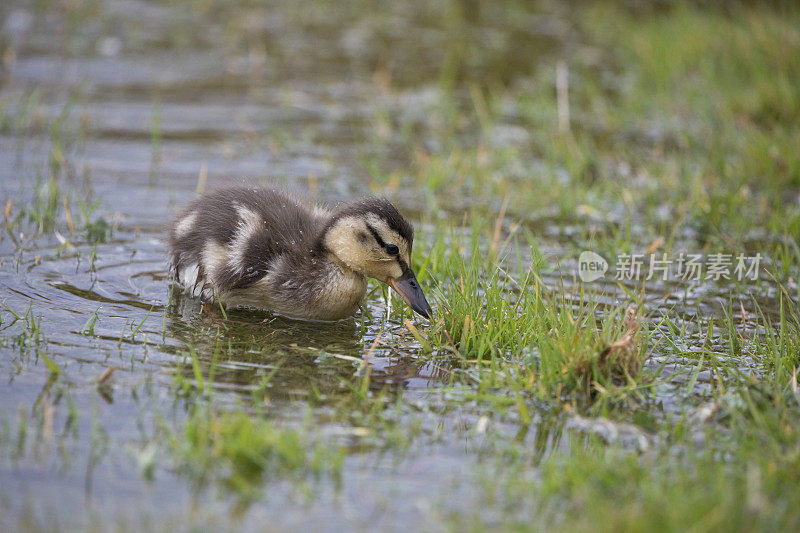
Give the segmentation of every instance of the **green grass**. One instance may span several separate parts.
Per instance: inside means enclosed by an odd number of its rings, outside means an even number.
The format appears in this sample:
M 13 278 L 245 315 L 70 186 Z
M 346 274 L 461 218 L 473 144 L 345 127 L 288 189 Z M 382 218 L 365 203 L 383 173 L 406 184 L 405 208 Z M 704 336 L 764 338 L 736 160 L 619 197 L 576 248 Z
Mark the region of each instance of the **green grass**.
M 799 502 L 797 491 L 787 490 L 800 473 L 800 450 L 797 445 L 797 429 L 789 419 L 797 413 L 764 411 L 758 414 L 760 425 L 749 417 L 743 412 L 725 412 L 734 419 L 732 431 L 719 432 L 711 429 L 665 430 L 656 435 L 667 442 L 638 455 L 617 444 L 608 445 L 596 438 L 568 438 L 570 453 L 557 453 L 535 464 L 537 475 L 533 480 L 529 475 L 533 460 L 529 451 L 498 464 L 482 478 L 482 498 L 474 504 L 477 509 L 500 508 L 502 513 L 495 523 L 486 520 L 487 513 L 477 512 L 451 517 L 454 524 L 474 531 L 500 524 L 504 529 L 582 531 L 607 530 L 648 531 L 653 529 L 674 531 L 689 529 L 703 531 L 794 530 L 800 523 L 796 510 Z M 688 437 L 704 439 L 707 444 L 698 449 L 682 444 Z M 765 441 L 769 451 L 764 453 Z M 786 443 L 776 447 L 775 442 Z
M 455 365 L 474 367 L 472 375 L 480 390 L 499 388 L 565 402 L 591 405 L 596 401 L 619 400 L 628 393 L 636 393 L 650 377 L 639 375 L 647 355 L 648 335 L 636 302 L 616 307 L 598 306 L 598 296 L 581 285 L 571 288 L 548 286 L 540 276 L 545 264 L 533 245 L 529 250 L 530 262 L 511 267 L 512 261 L 499 262 L 491 257 L 498 253 L 481 249 L 480 233 L 491 226 L 477 222 L 472 225 L 472 240 L 467 244 L 452 234 L 448 240 L 440 238 L 433 246 L 426 260 L 424 276 L 437 280 L 438 316 L 428 334 L 428 340 L 434 347 L 450 351 Z M 519 242 L 506 242 L 503 249 L 520 250 Z
M 167 447 L 175 461 L 177 469 L 189 476 L 199 488 L 215 480 L 224 487 L 246 499 L 254 499 L 260 495 L 263 486 L 269 478 L 282 479 L 288 477 L 300 483 L 309 478 L 318 479 L 324 476 L 336 480 L 340 477 L 344 455 L 342 447 L 336 443 L 312 437 L 308 428 L 295 428 L 283 426 L 265 419 L 262 415 L 238 411 L 217 411 L 210 407 L 197 405 L 180 430 L 174 432 L 165 425 Z

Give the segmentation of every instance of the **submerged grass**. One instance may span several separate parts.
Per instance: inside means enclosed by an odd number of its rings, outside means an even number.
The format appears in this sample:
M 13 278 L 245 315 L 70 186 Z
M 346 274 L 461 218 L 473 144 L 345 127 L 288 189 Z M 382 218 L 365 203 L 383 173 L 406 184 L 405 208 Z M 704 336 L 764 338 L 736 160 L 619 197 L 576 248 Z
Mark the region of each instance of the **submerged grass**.
M 617 445 L 609 445 L 597 439 L 571 439 L 568 453 L 555 454 L 538 464 L 536 479 L 526 475 L 530 467 L 524 458 L 513 459 L 510 464 L 498 466 L 492 475 L 484 477 L 484 499 L 475 503 L 478 508 L 501 509 L 499 514 L 476 513 L 450 517 L 454 524 L 476 531 L 489 527 L 526 530 L 595 531 L 599 525 L 610 530 L 643 531 L 657 530 L 674 531 L 690 529 L 705 531 L 795 530 L 800 523 L 796 510 L 800 500 L 796 491 L 787 491 L 799 473 L 797 440 L 778 450 L 771 450 L 768 456 L 761 453 L 762 439 L 787 438 L 787 434 L 766 435 L 762 429 L 755 429 L 746 421 L 729 434 L 709 430 L 695 433 L 695 438 L 702 438 L 711 443 L 718 439 L 721 443 L 697 449 L 689 448 L 677 451 L 675 445 L 660 445 L 644 455 L 638 455 Z M 770 419 L 777 422 L 782 418 L 764 412 Z M 790 433 L 796 439 L 796 427 Z
M 301 484 L 308 478 L 317 479 L 324 476 L 337 481 L 340 477 L 344 454 L 341 446 L 312 435 L 308 428 L 284 426 L 268 420 L 261 414 L 238 411 L 219 411 L 210 406 L 197 404 L 193 409 L 180 432 L 174 432 L 166 426 L 168 448 L 177 463 L 177 468 L 188 475 L 199 489 L 214 481 L 221 482 L 225 488 L 247 499 L 257 498 L 269 478 L 280 479 L 289 478 Z

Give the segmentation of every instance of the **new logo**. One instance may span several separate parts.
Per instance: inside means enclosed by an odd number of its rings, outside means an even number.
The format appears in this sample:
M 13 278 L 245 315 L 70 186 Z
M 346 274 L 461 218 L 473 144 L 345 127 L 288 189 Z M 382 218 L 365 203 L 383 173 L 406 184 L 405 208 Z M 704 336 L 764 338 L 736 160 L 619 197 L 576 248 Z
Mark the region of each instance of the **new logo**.
M 603 257 L 596 253 L 591 251 L 583 251 L 579 257 L 579 269 L 578 274 L 580 279 L 586 283 L 594 281 L 602 277 L 608 271 L 608 263 Z

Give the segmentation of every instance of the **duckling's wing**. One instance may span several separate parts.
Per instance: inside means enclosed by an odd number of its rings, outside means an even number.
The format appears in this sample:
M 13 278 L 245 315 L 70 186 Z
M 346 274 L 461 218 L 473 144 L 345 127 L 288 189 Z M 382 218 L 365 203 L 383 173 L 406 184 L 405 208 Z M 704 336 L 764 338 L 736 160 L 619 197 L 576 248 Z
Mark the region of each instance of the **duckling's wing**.
M 173 268 L 180 278 L 182 272 L 197 266 L 197 282 L 205 284 L 211 282 L 220 290 L 243 288 L 253 284 L 268 274 L 286 256 L 296 257 L 306 253 L 310 256 L 314 254 L 314 240 L 324 221 L 323 213 L 279 190 L 238 187 L 212 191 L 191 204 L 176 221 L 170 234 Z

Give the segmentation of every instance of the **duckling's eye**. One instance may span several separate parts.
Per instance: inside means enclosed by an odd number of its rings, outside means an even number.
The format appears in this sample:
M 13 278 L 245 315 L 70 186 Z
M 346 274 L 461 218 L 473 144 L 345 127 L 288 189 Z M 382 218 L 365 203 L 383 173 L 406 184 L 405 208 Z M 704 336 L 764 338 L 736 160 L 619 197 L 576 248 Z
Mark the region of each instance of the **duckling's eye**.
M 395 255 L 395 256 L 399 254 L 399 249 L 397 245 L 393 244 L 387 244 L 385 247 L 386 252 L 390 255 Z

